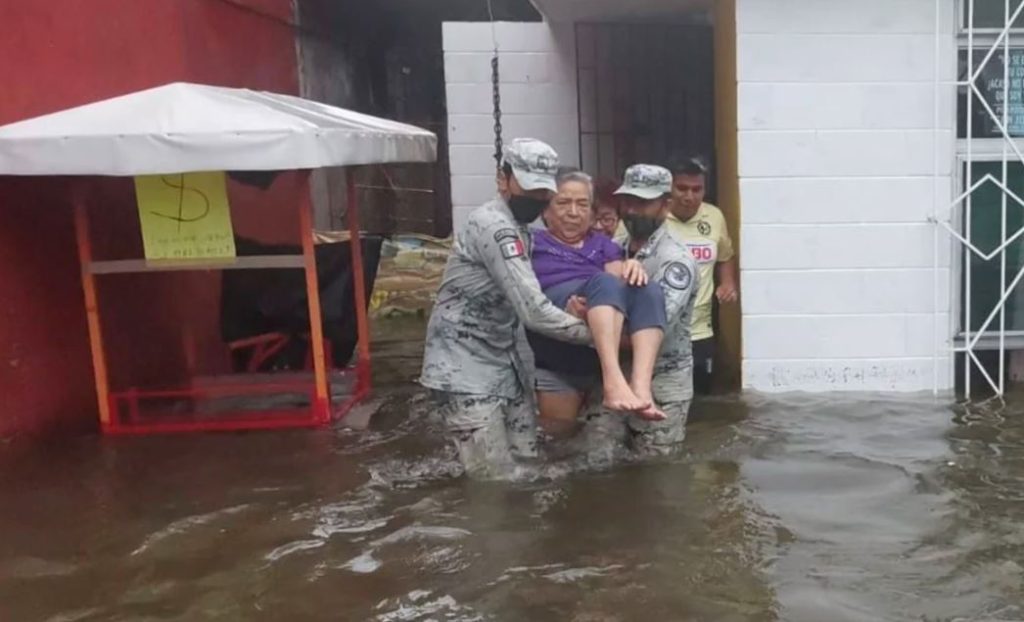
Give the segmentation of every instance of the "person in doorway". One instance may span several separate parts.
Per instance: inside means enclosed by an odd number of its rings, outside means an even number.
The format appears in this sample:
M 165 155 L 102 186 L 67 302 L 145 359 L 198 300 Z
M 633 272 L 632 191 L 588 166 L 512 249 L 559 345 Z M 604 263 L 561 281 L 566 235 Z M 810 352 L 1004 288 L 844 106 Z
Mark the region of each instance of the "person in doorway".
M 586 300 L 586 320 L 591 330 L 596 351 L 587 347 L 571 346 L 530 332 L 529 337 L 536 359 L 538 402 L 542 421 L 548 431 L 559 432 L 574 425 L 585 395 L 595 384 L 597 363 L 603 380 L 603 407 L 613 411 L 637 413 L 641 417 L 658 420 L 664 417 L 652 404 L 651 377 L 666 323 L 664 297 L 659 285 L 649 282 L 639 261 L 624 259 L 623 249 L 606 236 L 593 231 L 593 186 L 591 178 L 583 172 L 573 171 L 559 176 L 557 194 L 544 213 L 545 230 L 535 230 L 532 260 L 535 273 L 546 295 L 560 308 L 566 308 L 575 296 Z M 619 362 L 619 352 L 624 329 L 628 333 L 634 360 L 631 379 L 627 380 Z
M 593 227 L 594 231 L 601 233 L 614 240 L 623 238 L 626 234 L 619 215 L 618 198 L 613 194 L 620 185 L 612 180 L 604 179 L 597 183 L 594 190 L 594 212 Z
M 684 439 L 686 423 L 693 394 L 692 355 L 690 339 L 694 294 L 699 286 L 697 264 L 683 241 L 664 225 L 668 217 L 672 188 L 672 172 L 660 166 L 641 164 L 630 167 L 625 174 L 623 186 L 615 193 L 621 198 L 621 217 L 629 235 L 623 242 L 627 257 L 637 259 L 664 293 L 667 322 L 662 345 L 654 366 L 652 387 L 655 404 L 666 417 L 661 421 L 651 421 L 633 415 L 627 422 L 633 449 L 643 455 L 666 455 L 676 450 Z
M 709 168 L 700 157 L 688 157 L 674 167 L 671 210 L 668 220 L 669 229 L 686 243 L 699 266 L 700 284 L 694 307 L 692 332 L 694 364 L 694 388 L 699 395 L 710 392 L 716 350 L 713 323 L 713 307 L 715 298 L 721 304 L 735 303 L 738 299 L 737 261 L 724 216 L 719 208 L 704 201 Z
M 522 382 L 525 372 L 516 347 L 519 323 L 540 334 L 578 344 L 591 342 L 585 322 L 556 307 L 543 293 L 530 264 L 530 238 L 525 227 L 538 218 L 556 192 L 557 153 L 545 143 L 531 139 L 515 139 L 505 146 L 497 181 L 499 196 L 472 212 L 457 233 L 428 326 L 420 384 L 434 391 L 450 438 L 468 475 L 476 477 L 506 476 L 514 465 L 513 455 L 532 458 L 537 452 L 537 436 L 534 413 L 525 400 Z

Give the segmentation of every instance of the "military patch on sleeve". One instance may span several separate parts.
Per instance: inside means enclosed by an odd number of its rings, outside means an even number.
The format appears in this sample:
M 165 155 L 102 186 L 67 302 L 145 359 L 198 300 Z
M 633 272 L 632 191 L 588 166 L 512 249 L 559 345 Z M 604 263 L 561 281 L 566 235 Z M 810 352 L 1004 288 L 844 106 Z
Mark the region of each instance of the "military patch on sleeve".
M 515 229 L 511 228 L 502 228 L 494 233 L 494 240 L 500 244 L 504 240 L 519 239 L 519 233 Z
M 690 287 L 692 282 L 693 276 L 690 269 L 684 263 L 674 262 L 667 267 L 664 274 L 664 280 L 672 289 L 684 290 Z
M 517 237 L 516 239 L 500 243 L 501 252 L 503 257 L 507 260 L 524 256 L 525 252 L 525 248 L 523 242 Z

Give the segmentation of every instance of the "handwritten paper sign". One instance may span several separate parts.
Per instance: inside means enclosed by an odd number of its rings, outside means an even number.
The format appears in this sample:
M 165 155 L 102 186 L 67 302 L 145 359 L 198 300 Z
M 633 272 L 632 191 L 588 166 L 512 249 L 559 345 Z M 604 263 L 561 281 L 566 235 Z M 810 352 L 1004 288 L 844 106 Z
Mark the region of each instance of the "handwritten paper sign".
M 146 260 L 226 259 L 236 257 L 236 251 L 224 172 L 203 172 L 179 174 L 139 176 L 134 178 Z

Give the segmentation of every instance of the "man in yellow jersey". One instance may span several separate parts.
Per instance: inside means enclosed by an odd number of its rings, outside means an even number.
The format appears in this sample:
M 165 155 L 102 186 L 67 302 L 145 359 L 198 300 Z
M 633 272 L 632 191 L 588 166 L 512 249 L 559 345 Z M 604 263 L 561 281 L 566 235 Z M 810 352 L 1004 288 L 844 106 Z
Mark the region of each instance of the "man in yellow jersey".
M 721 303 L 733 303 L 738 300 L 737 262 L 725 219 L 719 207 L 704 202 L 708 167 L 700 157 L 690 157 L 673 167 L 673 182 L 671 211 L 666 223 L 672 232 L 686 243 L 697 262 L 700 277 L 693 315 L 692 327 L 694 386 L 696 394 L 707 394 L 710 389 L 715 353 L 714 331 L 712 322 L 714 297 Z

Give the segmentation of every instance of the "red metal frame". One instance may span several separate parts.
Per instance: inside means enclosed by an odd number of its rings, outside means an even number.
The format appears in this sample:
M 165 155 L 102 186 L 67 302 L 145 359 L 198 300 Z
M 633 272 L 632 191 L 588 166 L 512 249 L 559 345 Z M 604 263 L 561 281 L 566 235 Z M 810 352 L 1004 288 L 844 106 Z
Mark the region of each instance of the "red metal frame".
M 311 380 L 284 380 L 265 383 L 251 383 L 237 382 L 204 387 L 194 387 L 178 389 L 148 390 L 133 389 L 110 393 L 109 402 L 111 421 L 104 431 L 111 434 L 134 435 L 154 433 L 274 429 L 292 427 L 320 427 L 323 423 L 315 410 L 309 407 L 263 409 L 257 410 L 225 410 L 198 421 L 195 414 L 146 413 L 141 403 L 147 400 L 175 399 L 184 400 L 198 400 L 228 397 L 292 394 L 306 395 L 311 405 L 315 403 L 315 388 Z M 357 391 L 347 399 L 330 407 L 334 420 L 346 415 L 363 396 Z M 358 370 L 351 368 L 336 372 L 335 377 L 358 375 Z
M 248 372 L 256 374 L 265 362 L 286 347 L 290 340 L 290 336 L 284 333 L 275 332 L 234 341 L 228 344 L 229 351 L 233 353 L 239 350 L 252 349 L 253 352 L 246 367 Z
M 365 285 L 365 272 L 360 239 L 359 208 L 354 172 L 351 168 L 346 171 L 347 199 L 347 210 L 352 260 L 354 298 L 357 316 L 358 336 L 358 352 L 357 367 L 359 373 L 355 394 L 368 393 L 371 387 L 371 359 L 369 325 L 367 314 L 367 303 Z
M 310 320 L 310 359 L 307 366 L 313 369 L 312 380 L 285 380 L 262 383 L 228 383 L 215 386 L 151 390 L 133 388 L 125 391 L 110 391 L 94 276 L 91 270 L 92 252 L 83 181 L 76 184 L 74 197 L 75 221 L 99 410 L 101 431 L 114 435 L 135 435 L 211 431 L 265 430 L 288 428 L 307 428 L 324 426 L 347 415 L 356 404 L 367 396 L 371 388 L 369 320 L 366 305 L 365 276 L 360 239 L 357 197 L 353 174 L 350 169 L 347 174 L 348 194 L 348 217 L 358 332 L 358 357 L 354 366 L 335 372 L 334 377 L 356 375 L 350 394 L 344 401 L 333 403 L 330 392 L 330 349 L 323 339 L 318 282 L 315 263 L 311 203 L 307 171 L 298 175 L 299 213 Z M 309 407 L 264 409 L 257 411 L 223 411 L 198 419 L 195 413 L 186 414 L 146 413 L 139 402 L 162 399 L 201 400 L 221 396 L 240 397 L 283 393 L 309 395 Z M 255 357 L 263 360 L 284 345 L 280 335 L 270 334 L 229 344 L 229 348 L 258 347 Z

